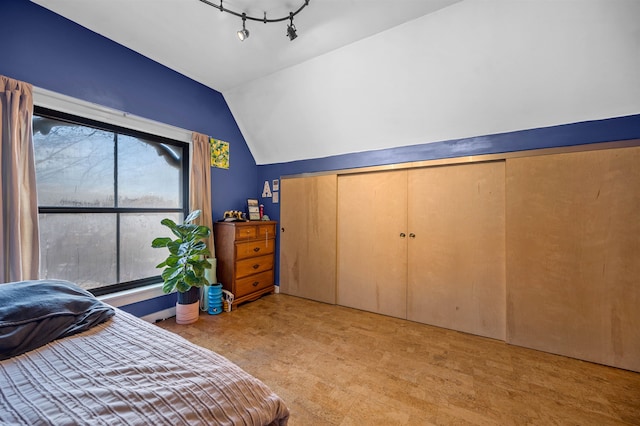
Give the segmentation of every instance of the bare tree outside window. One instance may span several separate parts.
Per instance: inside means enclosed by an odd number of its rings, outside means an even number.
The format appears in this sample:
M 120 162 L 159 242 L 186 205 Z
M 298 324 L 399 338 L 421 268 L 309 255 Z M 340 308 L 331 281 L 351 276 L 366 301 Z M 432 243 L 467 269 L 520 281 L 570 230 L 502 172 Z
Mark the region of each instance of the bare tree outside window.
M 187 151 L 178 143 L 163 143 L 134 133 L 127 134 L 44 116 L 34 115 L 33 126 L 41 238 L 41 278 L 68 279 L 88 289 L 95 290 L 147 279 L 159 275 L 155 265 L 161 262 L 158 253 L 151 248 L 150 241 L 168 231 L 160 224 L 161 218 L 168 217 L 179 223 L 184 216 L 184 156 Z

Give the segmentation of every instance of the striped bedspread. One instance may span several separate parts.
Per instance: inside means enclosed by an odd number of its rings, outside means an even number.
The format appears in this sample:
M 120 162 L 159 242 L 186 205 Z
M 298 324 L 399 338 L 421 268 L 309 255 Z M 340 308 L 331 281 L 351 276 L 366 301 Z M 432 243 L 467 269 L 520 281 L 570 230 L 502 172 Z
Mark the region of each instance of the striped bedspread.
M 21 425 L 219 425 L 286 425 L 289 413 L 283 401 L 261 382 L 225 358 L 211 351 L 192 344 L 181 337 L 139 319 L 117 309 L 113 319 L 80 334 L 55 341 L 25 354 L 0 362 L 0 424 Z

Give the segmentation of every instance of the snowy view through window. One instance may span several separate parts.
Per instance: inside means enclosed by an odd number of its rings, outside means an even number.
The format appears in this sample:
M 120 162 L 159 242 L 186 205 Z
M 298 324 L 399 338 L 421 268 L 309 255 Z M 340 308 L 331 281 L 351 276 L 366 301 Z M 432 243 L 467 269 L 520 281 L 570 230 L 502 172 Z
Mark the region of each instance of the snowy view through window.
M 154 267 L 163 260 L 163 253 L 151 247 L 151 241 L 157 236 L 167 236 L 167 228 L 159 224 L 162 218 L 168 217 L 179 223 L 183 216 L 183 147 L 177 146 L 34 115 L 33 129 L 38 199 L 40 214 L 41 278 L 67 279 L 89 289 L 156 276 L 161 272 Z

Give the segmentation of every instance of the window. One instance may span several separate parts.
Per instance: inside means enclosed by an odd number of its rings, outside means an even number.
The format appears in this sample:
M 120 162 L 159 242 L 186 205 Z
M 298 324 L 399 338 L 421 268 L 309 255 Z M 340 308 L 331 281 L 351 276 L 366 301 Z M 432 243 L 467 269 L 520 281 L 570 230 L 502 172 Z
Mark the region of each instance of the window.
M 41 278 L 64 279 L 72 281 L 98 295 L 159 281 L 159 270 L 154 267 L 166 257 L 160 250 L 151 248 L 151 241 L 157 236 L 168 236 L 168 229 L 159 223 L 166 216 L 179 223 L 188 211 L 188 144 L 170 139 L 36 107 L 33 119 L 33 131 L 40 226 Z

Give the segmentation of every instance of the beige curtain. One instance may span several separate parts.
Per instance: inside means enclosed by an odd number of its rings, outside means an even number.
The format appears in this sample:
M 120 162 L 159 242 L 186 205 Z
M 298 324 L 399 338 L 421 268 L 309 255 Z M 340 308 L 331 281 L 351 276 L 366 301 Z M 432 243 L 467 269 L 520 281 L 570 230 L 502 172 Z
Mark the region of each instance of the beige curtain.
M 0 235 L 0 256 L 1 262 L 0 279 L 4 282 L 38 279 L 40 259 L 38 225 L 38 214 L 32 130 L 33 98 L 31 84 L 0 76 L 0 100 L 1 168 L 2 208 L 0 212 L 2 224 Z
M 192 135 L 192 157 L 190 175 L 190 191 L 189 198 L 190 206 L 190 211 L 201 209 L 201 215 L 197 222 L 201 225 L 208 226 L 212 231 L 211 235 L 206 243 L 211 253 L 211 258 L 215 258 L 215 251 L 213 231 L 213 224 L 211 202 L 211 182 L 210 151 L 209 136 L 194 132 Z

